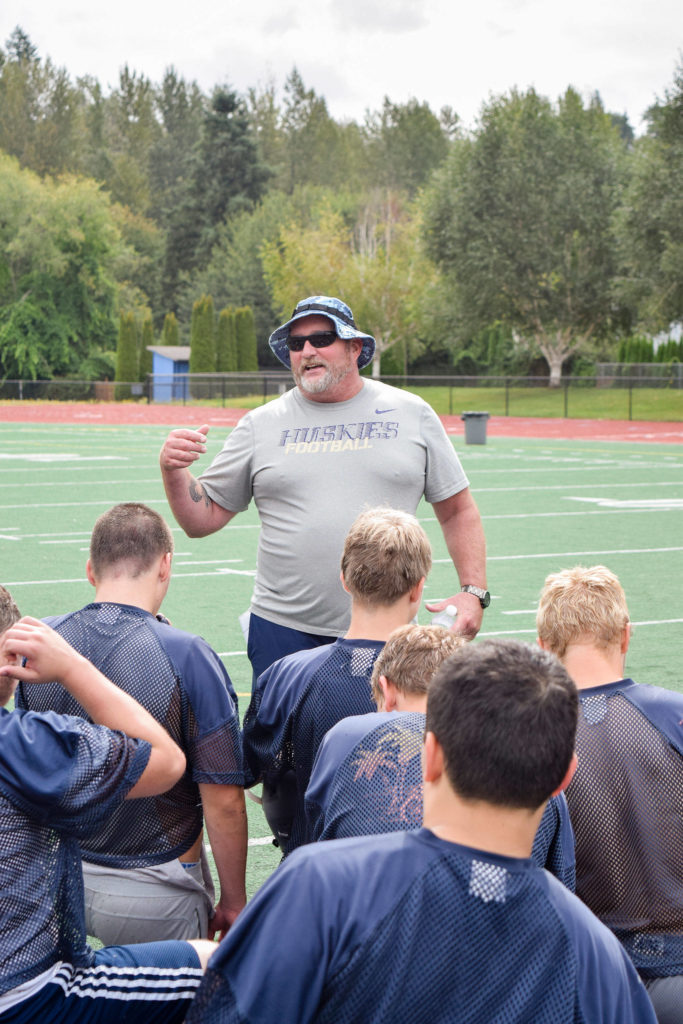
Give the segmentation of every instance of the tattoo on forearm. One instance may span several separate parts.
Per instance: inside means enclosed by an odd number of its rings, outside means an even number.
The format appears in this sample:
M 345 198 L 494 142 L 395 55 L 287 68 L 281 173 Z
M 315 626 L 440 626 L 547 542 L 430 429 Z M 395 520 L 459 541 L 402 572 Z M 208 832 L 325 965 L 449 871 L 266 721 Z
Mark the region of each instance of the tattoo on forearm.
M 202 486 L 196 480 L 192 480 L 189 487 L 189 494 L 194 503 L 198 503 L 203 500 L 207 508 L 210 507 L 211 500 Z

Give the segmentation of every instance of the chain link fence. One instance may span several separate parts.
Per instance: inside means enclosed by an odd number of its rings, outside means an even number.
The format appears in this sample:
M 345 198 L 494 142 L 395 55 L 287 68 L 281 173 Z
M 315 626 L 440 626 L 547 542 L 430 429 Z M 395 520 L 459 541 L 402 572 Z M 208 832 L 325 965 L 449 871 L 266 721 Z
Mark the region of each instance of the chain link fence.
M 441 414 L 457 415 L 476 401 L 492 415 L 644 419 L 653 418 L 683 420 L 683 364 L 639 364 L 635 373 L 625 373 L 622 364 L 599 364 L 595 376 L 564 377 L 559 387 L 550 388 L 547 376 L 473 376 L 405 375 L 383 376 L 384 382 L 420 393 Z M 46 400 L 77 402 L 126 401 L 164 403 L 179 405 L 205 403 L 226 407 L 243 403 L 253 406 L 277 397 L 293 386 L 292 375 L 287 371 L 267 370 L 254 373 L 149 375 L 145 382 L 123 382 L 64 380 L 36 381 L 0 380 L 0 400 Z M 642 408 L 647 395 L 647 409 Z

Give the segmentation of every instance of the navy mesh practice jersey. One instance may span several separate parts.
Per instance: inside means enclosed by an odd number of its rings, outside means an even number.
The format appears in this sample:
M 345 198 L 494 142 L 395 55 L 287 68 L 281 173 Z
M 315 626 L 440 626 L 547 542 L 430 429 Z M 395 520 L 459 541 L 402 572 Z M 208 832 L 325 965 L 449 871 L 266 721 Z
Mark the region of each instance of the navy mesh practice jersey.
M 318 751 L 305 798 L 305 806 L 311 839 L 324 840 L 415 829 L 422 825 L 422 750 L 426 715 L 414 712 L 377 712 L 342 720 L 327 733 Z M 531 855 L 534 862 L 550 871 L 573 892 L 575 885 L 574 837 L 565 797 L 561 794 L 548 802 L 539 826 Z
M 643 984 L 620 943 L 575 896 L 549 874 L 529 861 L 489 854 L 441 840 L 426 830 L 310 844 L 294 852 L 261 888 L 237 920 L 215 954 L 188 1015 L 186 1024 L 273 1024 L 283 1022 L 330 1024 L 416 1024 L 655 1024 L 655 1016 Z
M 639 685 L 628 679 L 579 692 L 580 708 L 576 745 L 579 767 L 568 789 L 567 798 L 576 837 L 577 893 L 621 941 L 640 972 L 649 979 L 683 974 L 683 695 L 661 688 Z
M 164 726 L 187 757 L 187 768 L 182 778 L 165 794 L 122 804 L 97 833 L 82 846 L 85 860 L 118 868 L 130 868 L 167 862 L 185 853 L 199 836 L 203 821 L 198 783 L 243 785 L 244 780 L 236 694 L 220 658 L 201 637 L 180 631 L 139 608 L 115 603 L 93 603 L 74 613 L 44 620 L 113 682 L 132 696 Z M 21 684 L 16 691 L 16 706 L 40 711 L 49 710 L 87 717 L 82 707 L 58 684 Z
M 86 945 L 80 842 L 86 843 L 103 826 L 141 775 L 149 759 L 151 745 L 74 717 L 0 709 L 0 986 L 1 994 L 37 977 L 61 959 L 77 967 L 91 966 L 94 952 Z
M 348 716 L 372 712 L 375 707 L 371 697 L 370 681 L 374 663 L 384 644 L 378 641 L 340 639 L 321 648 L 294 653 L 276 662 L 259 676 L 243 724 L 245 770 L 248 786 L 261 781 L 273 791 L 288 772 L 294 772 L 296 781 L 296 805 L 288 840 L 282 843 L 284 854 L 310 840 L 304 808 L 304 798 L 315 756 L 325 734 L 335 723 Z

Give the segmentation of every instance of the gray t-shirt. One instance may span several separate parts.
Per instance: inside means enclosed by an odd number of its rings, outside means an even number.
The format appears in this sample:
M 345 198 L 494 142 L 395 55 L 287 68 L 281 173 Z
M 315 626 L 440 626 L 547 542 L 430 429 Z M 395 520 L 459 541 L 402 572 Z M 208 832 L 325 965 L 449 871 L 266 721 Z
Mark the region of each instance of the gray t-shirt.
M 234 512 L 243 511 L 254 497 L 261 523 L 252 611 L 272 622 L 312 633 L 342 636 L 349 623 L 350 601 L 339 580 L 342 549 L 348 529 L 362 509 L 384 505 L 414 513 L 422 496 L 432 503 L 444 500 L 468 486 L 468 481 L 443 426 L 431 407 L 417 396 L 365 377 L 361 391 L 347 402 L 317 403 L 302 396 L 298 388 L 244 416 L 227 439 L 223 449 L 200 479 L 209 497 L 222 507 Z

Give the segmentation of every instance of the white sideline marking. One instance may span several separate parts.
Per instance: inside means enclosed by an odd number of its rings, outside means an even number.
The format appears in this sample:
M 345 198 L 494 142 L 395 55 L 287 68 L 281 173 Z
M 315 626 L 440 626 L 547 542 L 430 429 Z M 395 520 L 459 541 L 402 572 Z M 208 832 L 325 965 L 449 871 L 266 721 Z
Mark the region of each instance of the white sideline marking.
M 605 516 L 611 514 L 623 514 L 646 511 L 659 511 L 664 512 L 678 510 L 673 506 L 654 508 L 612 507 L 587 511 L 569 512 L 558 511 L 530 513 L 483 515 L 482 520 L 530 519 L 537 518 L 552 518 L 586 516 Z M 573 500 L 582 501 L 587 499 L 577 498 Z
M 595 483 L 581 484 L 577 483 L 545 486 L 537 485 L 514 487 L 477 487 L 473 493 L 508 493 L 568 490 L 569 486 L 572 490 L 581 489 L 620 488 L 627 486 L 629 490 L 638 487 L 646 487 L 651 489 L 657 487 L 680 486 L 681 480 L 674 481 L 651 481 L 626 484 L 622 481 L 611 483 Z
M 93 501 L 42 503 L 32 503 L 5 505 L 0 506 L 0 509 L 11 510 L 50 508 L 62 508 L 75 507 L 98 506 L 104 505 L 109 506 L 116 503 L 109 499 L 104 499 Z M 142 503 L 149 505 L 166 503 L 166 499 L 156 498 L 137 499 Z
M 38 543 L 42 545 L 53 545 L 57 544 L 59 545 L 72 543 L 73 544 L 87 544 L 89 541 L 89 537 L 85 535 L 81 537 L 68 539 L 40 540 Z
M 58 481 L 47 481 L 34 483 L 30 481 L 19 483 L 14 480 L 9 481 L 7 480 L 3 481 L 3 486 L 33 490 L 40 487 L 48 487 L 53 488 L 57 486 L 65 488 L 70 487 L 79 487 L 100 486 L 102 481 L 97 479 L 89 480 L 77 480 L 65 481 L 61 479 Z M 136 478 L 130 479 L 116 479 L 110 478 L 107 482 L 111 485 L 127 485 L 131 484 L 142 485 L 156 484 L 157 480 L 153 478 L 140 479 Z
M 597 504 L 599 507 L 623 510 L 650 510 L 663 511 L 683 509 L 683 498 L 643 499 L 612 499 L 604 497 L 593 497 L 567 496 L 565 500 Z
M 513 635 L 532 634 L 537 635 L 537 630 L 533 628 L 531 629 L 505 630 L 500 630 L 484 632 L 479 632 L 478 637 L 488 636 L 493 637 L 505 635 Z M 677 624 L 683 623 L 683 618 L 675 619 L 653 620 L 644 620 L 633 622 L 632 625 L 636 627 Z
M 181 566 L 185 567 L 195 565 L 218 565 L 228 563 L 240 563 L 244 561 L 243 559 L 217 559 L 213 560 L 202 560 L 178 562 L 178 561 L 174 562 L 174 566 Z
M 274 838 L 272 835 L 268 837 L 248 838 L 248 846 L 260 846 L 265 845 L 272 844 Z
M 491 556 L 487 556 L 487 561 L 498 561 L 549 558 L 558 558 L 592 556 L 617 555 L 644 553 L 663 553 L 683 551 L 683 546 L 640 549 L 612 549 L 538 553 Z M 452 560 L 448 558 L 433 559 L 433 564 L 452 564 Z
M 45 462 L 86 461 L 90 462 L 95 461 L 128 461 L 128 456 L 108 455 L 101 455 L 83 456 L 76 453 L 52 453 L 48 452 L 40 453 L 27 453 L 23 454 L 5 453 L 0 452 L 0 460 L 10 460 L 36 462 Z

